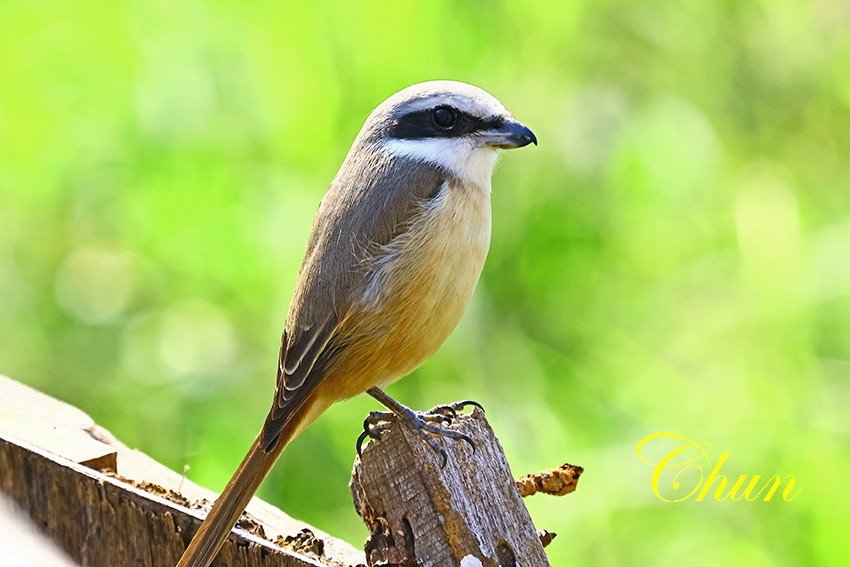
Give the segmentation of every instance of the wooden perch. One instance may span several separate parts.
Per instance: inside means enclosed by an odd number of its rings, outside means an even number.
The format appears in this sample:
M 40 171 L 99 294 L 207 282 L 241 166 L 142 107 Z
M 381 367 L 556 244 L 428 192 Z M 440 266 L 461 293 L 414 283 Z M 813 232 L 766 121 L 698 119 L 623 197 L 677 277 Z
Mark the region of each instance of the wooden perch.
M 372 533 L 365 545 L 366 555 L 344 542 L 293 519 L 277 509 L 255 498 L 224 546 L 213 567 L 348 567 L 352 566 L 439 567 L 549 566 L 543 548 L 555 535 L 536 531 L 520 496 L 538 491 L 562 495 L 574 489 L 582 468 L 566 465 L 514 482 L 502 450 L 482 412 L 476 409 L 472 415 L 459 415 L 453 426 L 475 440 L 475 452 L 463 441 L 443 442 L 449 458 L 444 468 L 441 457 L 411 431 L 395 426 L 367 446 L 355 464 L 351 486 L 357 510 Z M 132 565 L 142 567 L 173 567 L 198 527 L 215 494 L 196 485 L 139 452 L 126 447 L 79 410 L 0 375 L 0 489 L 51 540 L 74 561 L 90 567 Z M 0 558 L 25 557 L 26 549 L 7 547 L 16 540 L 0 538 Z M 22 564 L 49 565 L 34 557 Z M 0 519 L 12 523 L 16 517 L 5 514 Z
M 202 519 L 199 503 L 212 501 L 216 495 L 199 487 L 141 453 L 124 446 L 79 410 L 0 375 L 0 488 L 44 533 L 78 563 L 91 567 L 131 565 L 143 567 L 173 567 Z M 248 528 L 234 530 L 214 565 L 220 567 L 345 567 L 364 563 L 363 554 L 347 544 L 300 522 L 255 498 L 249 506 L 250 517 L 243 516 L 242 525 Z M 270 537 L 280 533 L 275 541 L 287 548 L 269 542 L 263 535 Z M 9 556 L 0 548 L 0 558 Z
M 475 451 L 464 441 L 442 442 L 449 456 L 444 468 L 442 458 L 407 427 L 394 427 L 364 448 L 361 460 L 355 462 L 351 486 L 356 508 L 372 534 L 366 544 L 367 565 L 372 566 L 394 565 L 404 567 L 482 566 L 489 567 L 513 566 L 540 567 L 549 565 L 539 536 L 524 505 L 500 445 L 481 411 L 476 408 L 472 415 L 459 415 L 452 427 L 474 439 Z

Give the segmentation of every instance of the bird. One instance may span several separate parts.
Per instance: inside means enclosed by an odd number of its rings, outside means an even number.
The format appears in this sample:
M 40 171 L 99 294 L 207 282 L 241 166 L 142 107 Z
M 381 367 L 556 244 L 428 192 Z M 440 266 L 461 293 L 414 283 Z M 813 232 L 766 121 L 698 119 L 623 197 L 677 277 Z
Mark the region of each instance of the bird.
M 536 135 L 508 112 L 501 102 L 484 90 L 464 82 L 439 80 L 413 84 L 388 97 L 369 114 L 319 205 L 285 322 L 279 354 L 274 400 L 259 434 L 181 557 L 177 567 L 208 567 L 257 489 L 287 444 L 335 402 L 367 392 L 387 407 L 389 411 L 435 446 L 432 435 L 462 438 L 388 396 L 382 389 L 417 368 L 438 349 L 458 323 L 471 298 L 488 254 L 491 234 L 491 176 L 501 150 L 537 144 Z

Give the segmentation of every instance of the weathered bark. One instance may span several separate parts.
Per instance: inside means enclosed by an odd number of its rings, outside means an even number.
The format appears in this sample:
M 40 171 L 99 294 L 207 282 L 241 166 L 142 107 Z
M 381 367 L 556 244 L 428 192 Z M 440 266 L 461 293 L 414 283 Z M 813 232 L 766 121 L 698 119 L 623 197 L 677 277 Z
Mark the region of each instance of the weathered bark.
M 395 426 L 364 448 L 362 458 L 355 463 L 351 486 L 357 510 L 372 533 L 366 545 L 367 564 L 432 567 L 473 566 L 493 567 L 502 566 L 543 567 L 549 565 L 543 547 L 520 495 L 501 447 L 481 411 L 476 409 L 471 416 L 459 415 L 452 427 L 474 439 L 475 451 L 464 441 L 443 441 L 448 456 L 447 464 L 442 467 L 442 458 L 408 428 Z
M 106 566 L 172 567 L 176 563 L 204 515 L 203 510 L 216 496 L 140 453 L 126 447 L 79 410 L 0 375 L 0 487 L 41 532 L 79 564 L 95 567 Z M 443 442 L 449 458 L 444 468 L 440 456 L 408 429 L 395 426 L 365 448 L 362 461 L 356 460 L 351 486 L 357 509 L 372 533 L 365 545 L 369 566 L 406 567 L 549 566 L 541 542 L 550 542 L 554 534 L 536 532 L 520 496 L 538 491 L 561 495 L 574 489 L 582 468 L 566 465 L 520 479 L 518 491 L 502 451 L 482 412 L 475 410 L 471 416 L 458 416 L 453 427 L 475 440 L 475 452 L 463 441 Z M 362 552 L 296 520 L 255 498 L 213 565 L 217 567 L 345 567 L 367 563 Z M 8 540 L 0 539 L 0 558 L 9 557 Z
M 212 500 L 215 496 L 138 452 L 128 449 L 79 410 L 0 375 L 0 487 L 35 524 L 76 562 L 91 567 L 108 566 L 173 567 L 204 516 L 194 502 Z M 234 530 L 214 565 L 221 567 L 270 567 L 349 566 L 363 563 L 363 555 L 347 544 L 293 519 L 256 498 L 248 507 L 252 517 L 244 523 L 250 532 L 243 529 Z M 282 534 L 277 541 L 289 548 L 285 550 L 260 536 L 264 533 L 269 535 Z M 102 466 L 118 472 L 103 472 Z

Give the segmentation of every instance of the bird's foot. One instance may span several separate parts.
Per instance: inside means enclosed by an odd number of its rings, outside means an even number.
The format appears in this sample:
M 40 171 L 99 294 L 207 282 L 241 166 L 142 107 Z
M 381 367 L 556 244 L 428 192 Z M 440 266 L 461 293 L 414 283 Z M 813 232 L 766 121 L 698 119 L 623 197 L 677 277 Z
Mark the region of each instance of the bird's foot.
M 368 392 L 391 409 L 391 411 L 371 412 L 364 422 L 364 430 L 358 438 L 357 445 L 358 456 L 361 454 L 363 442 L 368 438 L 379 439 L 381 434 L 392 428 L 392 424 L 401 422 L 426 442 L 430 448 L 440 455 L 443 461 L 442 466 L 446 465 L 449 456 L 437 441 L 436 437 L 444 437 L 455 440 L 462 440 L 468 442 L 474 453 L 475 447 L 473 440 L 468 436 L 455 430 L 448 428 L 457 417 L 458 413 L 470 405 L 483 410 L 483 406 L 470 400 L 441 405 L 424 412 L 416 412 L 394 400 L 375 387 Z M 379 391 L 377 395 L 372 390 Z

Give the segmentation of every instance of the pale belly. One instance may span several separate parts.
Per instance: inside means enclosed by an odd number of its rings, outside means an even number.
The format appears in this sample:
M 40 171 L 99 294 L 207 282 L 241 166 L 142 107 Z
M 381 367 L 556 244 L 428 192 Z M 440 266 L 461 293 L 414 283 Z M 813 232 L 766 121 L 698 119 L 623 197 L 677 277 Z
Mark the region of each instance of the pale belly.
M 352 396 L 374 385 L 383 386 L 411 372 L 435 352 L 459 322 L 475 289 L 489 248 L 491 224 L 489 193 L 478 187 L 450 185 L 443 189 L 424 214 L 410 227 L 374 276 L 358 315 L 362 323 L 349 337 L 361 345 L 351 351 L 357 358 L 344 361 L 345 376 L 339 376 L 341 397 Z

